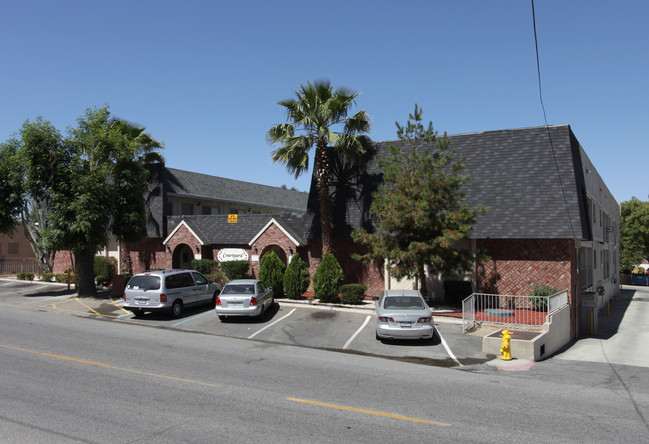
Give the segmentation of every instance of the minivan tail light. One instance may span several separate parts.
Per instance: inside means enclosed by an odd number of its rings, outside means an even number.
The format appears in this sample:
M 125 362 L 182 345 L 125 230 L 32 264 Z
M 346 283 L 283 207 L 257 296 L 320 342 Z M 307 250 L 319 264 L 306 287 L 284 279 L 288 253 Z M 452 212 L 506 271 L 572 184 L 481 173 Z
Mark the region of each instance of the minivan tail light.
M 124 301 L 126 301 L 126 295 L 125 291 L 123 295 Z
M 254 296 L 250 298 L 250 306 L 254 306 L 258 305 L 258 301 L 257 300 Z
M 160 302 L 167 302 L 167 298 L 165 294 L 163 293 L 161 294 L 160 295 Z

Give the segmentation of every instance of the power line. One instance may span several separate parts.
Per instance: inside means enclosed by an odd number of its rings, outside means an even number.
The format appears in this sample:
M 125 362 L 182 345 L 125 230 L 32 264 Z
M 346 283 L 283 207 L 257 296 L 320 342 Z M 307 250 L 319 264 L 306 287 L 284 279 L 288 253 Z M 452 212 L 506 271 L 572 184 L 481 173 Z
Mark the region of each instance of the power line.
M 575 231 L 566 194 L 561 175 L 552 138 L 547 119 L 545 107 L 543 101 L 541 77 L 537 32 L 536 27 L 536 22 L 534 0 L 531 0 L 532 13 L 534 37 L 536 54 L 537 72 L 539 95 L 540 103 L 542 108 L 546 130 L 549 138 L 551 149 L 557 173 L 559 182 L 562 192 L 568 218 L 573 236 L 575 238 Z

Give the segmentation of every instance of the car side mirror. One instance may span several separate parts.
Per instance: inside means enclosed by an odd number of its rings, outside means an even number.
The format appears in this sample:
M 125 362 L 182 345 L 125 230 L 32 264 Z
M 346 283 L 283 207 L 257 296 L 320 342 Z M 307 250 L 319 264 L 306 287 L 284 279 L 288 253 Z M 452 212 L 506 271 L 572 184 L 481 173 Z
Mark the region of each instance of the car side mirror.
M 373 296 L 372 299 L 374 302 L 378 301 L 379 299 L 379 297 L 377 296 Z

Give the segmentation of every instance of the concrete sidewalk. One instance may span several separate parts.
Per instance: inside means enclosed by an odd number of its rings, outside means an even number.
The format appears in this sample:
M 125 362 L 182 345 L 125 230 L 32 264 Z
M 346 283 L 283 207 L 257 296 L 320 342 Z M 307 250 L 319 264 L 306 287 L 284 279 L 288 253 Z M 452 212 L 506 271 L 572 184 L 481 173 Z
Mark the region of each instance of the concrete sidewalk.
M 598 318 L 598 333 L 592 337 L 583 337 L 565 351 L 555 356 L 555 359 L 571 360 L 604 363 L 645 367 L 649 367 L 649 287 L 624 285 L 621 297 L 610 302 L 610 314 L 605 306 L 601 311 Z

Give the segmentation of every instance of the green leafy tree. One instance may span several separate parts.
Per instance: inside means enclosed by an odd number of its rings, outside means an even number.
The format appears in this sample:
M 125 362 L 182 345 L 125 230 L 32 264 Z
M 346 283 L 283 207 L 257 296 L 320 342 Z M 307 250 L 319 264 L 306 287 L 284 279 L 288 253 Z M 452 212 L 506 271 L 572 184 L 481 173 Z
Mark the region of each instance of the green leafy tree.
M 18 157 L 19 143 L 16 139 L 0 144 L 0 206 L 3 210 L 0 214 L 0 233 L 8 234 L 12 234 L 16 226 L 16 222 L 21 213 L 23 204 L 23 198 L 22 163 Z
M 320 208 L 320 218 L 322 237 L 323 255 L 332 251 L 332 211 L 333 207 L 330 192 L 332 170 L 331 153 L 336 152 L 346 161 L 354 163 L 362 163 L 363 156 L 371 147 L 370 139 L 365 135 L 370 129 L 369 116 L 364 110 L 348 118 L 349 112 L 359 93 L 346 88 L 334 89 L 328 81 L 318 81 L 314 83 L 308 82 L 295 92 L 296 97 L 277 102 L 286 109 L 289 123 L 279 124 L 271 128 L 267 134 L 267 139 L 271 145 L 280 145 L 272 154 L 271 161 L 285 164 L 289 172 L 294 174 L 296 178 L 309 169 L 309 151 L 315 147 L 315 155 L 313 177 L 317 191 Z
M 385 183 L 374 193 L 370 212 L 376 219 L 376 231 L 371 233 L 361 229 L 353 233 L 354 240 L 367 248 L 367 254 L 354 256 L 363 261 L 388 261 L 390 274 L 397 278 L 418 278 L 421 293 L 427 298 L 426 273 L 448 275 L 471 269 L 476 258 L 471 251 L 457 248 L 457 243 L 469 236 L 473 223 L 484 208 L 472 209 L 463 203 L 463 195 L 459 188 L 469 179 L 469 175 L 462 175 L 463 159 L 454 159 L 455 151 L 450 148 L 446 134 L 440 138 L 430 122 L 427 127 L 422 124 L 422 111 L 416 105 L 405 126 L 396 123 L 400 146 L 389 146 L 389 155 L 379 158 L 378 162 L 382 169 Z
M 284 274 L 286 270 L 286 266 L 283 261 L 279 259 L 277 255 L 273 250 L 263 255 L 260 262 L 258 274 L 261 281 L 273 288 L 274 297 L 279 298 L 283 297 L 284 293 L 283 284 Z
M 284 274 L 283 286 L 287 296 L 291 299 L 298 299 L 308 289 L 310 282 L 309 270 L 306 264 L 298 254 L 294 254 Z
M 339 302 L 338 296 L 339 290 L 344 281 L 344 275 L 342 269 L 335 257 L 331 252 L 324 255 L 324 256 L 313 277 L 313 283 L 314 295 L 322 302 Z
M 621 243 L 620 259 L 621 267 L 625 269 L 629 269 L 649 258 L 649 202 L 643 202 L 634 197 L 629 201 L 621 203 L 621 217 L 620 221 Z
M 142 191 L 146 186 L 148 171 L 145 164 L 151 153 L 151 147 L 138 138 L 131 138 L 120 121 L 111 118 L 107 106 L 97 109 L 88 109 L 65 138 L 48 122 L 40 118 L 33 122 L 26 122 L 20 131 L 20 137 L 11 142 L 19 147 L 18 154 L 23 163 L 22 180 L 22 213 L 32 215 L 38 203 L 44 211 L 45 219 L 38 234 L 45 248 L 50 251 L 69 250 L 73 251 L 78 277 L 78 291 L 81 296 L 94 295 L 96 291 L 94 280 L 94 253 L 106 245 L 111 234 L 122 241 L 138 241 L 143 233 L 145 217 Z

